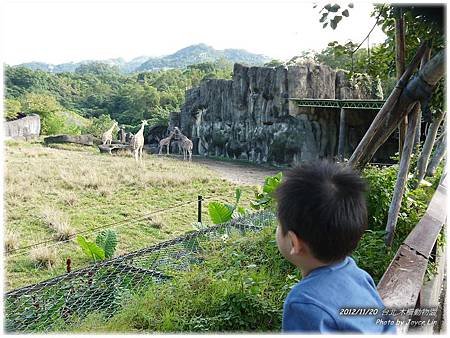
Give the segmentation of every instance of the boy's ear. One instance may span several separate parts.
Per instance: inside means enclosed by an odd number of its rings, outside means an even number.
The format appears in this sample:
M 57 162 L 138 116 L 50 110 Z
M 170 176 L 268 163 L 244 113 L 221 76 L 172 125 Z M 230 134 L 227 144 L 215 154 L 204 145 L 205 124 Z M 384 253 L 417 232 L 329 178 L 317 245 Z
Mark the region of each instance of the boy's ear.
M 293 255 L 298 255 L 305 252 L 305 243 L 292 231 L 288 231 L 289 241 L 290 239 L 291 249 L 290 254 Z

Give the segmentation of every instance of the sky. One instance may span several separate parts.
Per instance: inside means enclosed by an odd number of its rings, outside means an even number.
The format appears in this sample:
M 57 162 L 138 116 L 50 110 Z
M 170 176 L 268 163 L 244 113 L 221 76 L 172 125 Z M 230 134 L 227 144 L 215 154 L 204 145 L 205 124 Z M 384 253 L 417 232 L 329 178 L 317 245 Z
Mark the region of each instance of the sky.
M 369 2 L 354 1 L 354 8 L 350 10 L 350 16 L 341 21 L 336 30 L 321 28 L 319 9 L 325 2 L 318 2 L 318 8 L 313 9 L 313 2 L 305 1 L 230 0 L 226 1 L 214 0 L 181 1 L 171 0 L 161 1 L 77 0 L 54 0 L 40 1 L 10 0 L 3 4 L 1 18 L 2 60 L 11 65 L 33 61 L 52 63 L 74 62 L 90 59 L 99 60 L 121 57 L 127 60 L 140 56 L 164 56 L 192 44 L 204 43 L 216 49 L 237 48 L 283 60 L 289 59 L 305 50 L 325 48 L 330 41 L 346 42 L 350 40 L 357 42 L 362 41 L 375 23 L 375 18 L 369 16 L 374 6 Z M 386 38 L 380 28 L 376 27 L 370 37 L 370 44 L 381 42 Z M 346 5 L 349 1 L 341 3 Z

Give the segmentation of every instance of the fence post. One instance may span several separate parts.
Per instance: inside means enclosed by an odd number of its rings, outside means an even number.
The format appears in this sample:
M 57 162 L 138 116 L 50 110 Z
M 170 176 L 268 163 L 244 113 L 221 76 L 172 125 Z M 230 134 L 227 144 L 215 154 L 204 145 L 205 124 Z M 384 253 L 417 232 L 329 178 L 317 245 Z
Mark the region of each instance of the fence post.
M 202 196 L 200 195 L 198 195 L 198 223 L 202 223 L 201 215 L 202 213 Z
M 66 272 L 69 273 L 71 272 L 71 261 L 70 256 L 68 259 L 67 257 L 66 264 Z

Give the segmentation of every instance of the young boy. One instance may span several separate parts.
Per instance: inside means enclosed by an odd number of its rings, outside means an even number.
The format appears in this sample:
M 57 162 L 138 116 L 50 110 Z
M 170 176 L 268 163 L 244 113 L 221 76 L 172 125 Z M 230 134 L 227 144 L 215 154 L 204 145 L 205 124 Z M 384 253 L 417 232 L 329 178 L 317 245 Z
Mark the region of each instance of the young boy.
M 323 161 L 319 161 L 303 165 L 287 172 L 276 192 L 278 207 L 277 215 L 279 223 L 276 234 L 278 248 L 284 257 L 300 269 L 303 279 L 292 288 L 284 303 L 282 328 L 283 332 L 317 332 L 396 333 L 395 326 L 385 326 L 377 324 L 384 307 L 373 280 L 368 273 L 358 267 L 353 259 L 348 256 L 356 247 L 367 226 L 367 211 L 365 198 L 366 184 L 349 166 Z

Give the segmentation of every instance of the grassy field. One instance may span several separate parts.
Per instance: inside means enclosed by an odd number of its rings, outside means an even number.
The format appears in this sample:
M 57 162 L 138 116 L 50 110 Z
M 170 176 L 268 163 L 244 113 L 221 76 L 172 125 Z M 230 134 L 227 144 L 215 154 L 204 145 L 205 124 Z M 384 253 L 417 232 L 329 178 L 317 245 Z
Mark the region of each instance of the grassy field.
M 74 240 L 64 240 L 77 232 L 88 231 L 83 235 L 90 240 L 94 240 L 97 232 L 90 231 L 100 226 L 114 229 L 119 237 L 116 255 L 121 254 L 172 238 L 192 229 L 197 219 L 197 195 L 209 197 L 204 203 L 202 220 L 210 221 L 207 211 L 207 201 L 233 201 L 236 186 L 220 177 L 214 172 L 193 162 L 189 163 L 170 158 L 145 154 L 143 166 L 136 164 L 130 155 L 118 156 L 101 155 L 96 148 L 72 145 L 46 146 L 39 140 L 32 142 L 9 141 L 5 146 L 5 208 L 6 244 L 10 250 L 6 257 L 6 288 L 10 289 L 28 285 L 65 272 L 66 260 L 70 257 L 73 270 L 87 265 L 89 261 Z M 247 186 L 243 188 L 241 206 L 248 207 L 255 187 Z M 16 250 L 46 240 L 51 241 L 37 250 L 33 247 L 22 250 Z

